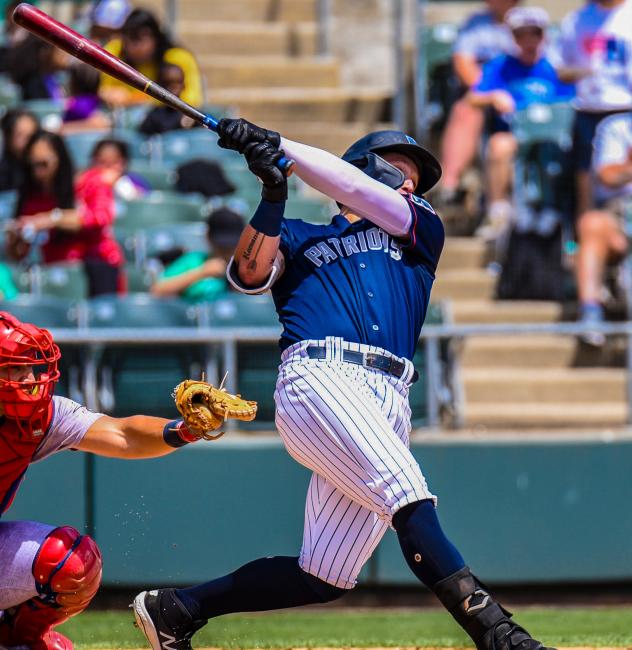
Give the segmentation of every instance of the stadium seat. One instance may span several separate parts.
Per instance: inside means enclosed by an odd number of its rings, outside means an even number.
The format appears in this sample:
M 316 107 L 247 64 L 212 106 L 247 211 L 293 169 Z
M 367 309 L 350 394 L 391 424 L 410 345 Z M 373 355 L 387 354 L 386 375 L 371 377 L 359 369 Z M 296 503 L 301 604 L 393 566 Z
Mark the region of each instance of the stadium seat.
M 217 146 L 217 137 L 206 129 L 197 128 L 189 130 L 172 131 L 159 136 L 151 137 L 152 153 L 152 162 L 159 162 L 166 166 L 174 168 L 183 163 L 196 159 L 204 159 L 224 161 L 240 161 L 240 155 L 233 151 L 222 149 Z
M 418 427 L 427 426 L 428 422 L 428 379 L 426 369 L 426 348 L 424 343 L 420 342 L 417 347 L 413 360 L 413 364 L 419 373 L 419 380 L 410 388 L 409 401 L 411 409 L 411 420 L 413 427 Z M 443 307 L 441 303 L 431 303 L 428 308 L 426 319 L 424 325 L 439 325 L 444 322 Z M 442 383 L 442 377 L 436 377 L 431 380 L 438 386 Z
M 198 374 L 203 366 L 204 352 L 201 346 L 186 345 L 118 346 L 113 344 L 105 347 L 98 363 L 98 389 L 100 406 L 103 410 L 116 416 L 124 416 L 136 413 L 145 413 L 172 418 L 177 415 L 170 396 L 174 386 L 186 377 Z M 118 327 L 140 329 L 178 327 L 194 327 L 196 323 L 196 310 L 185 303 L 174 300 L 161 300 L 145 294 L 132 294 L 125 296 L 101 296 L 88 301 L 88 327 Z
M 440 23 L 423 29 L 421 41 L 417 50 L 417 90 L 419 109 L 419 114 L 423 121 L 424 130 L 437 123 L 442 123 L 445 119 L 451 103 L 454 99 L 451 87 L 451 62 L 452 50 L 458 34 L 458 27 L 451 23 Z
M 177 177 L 176 172 L 167 168 L 159 166 L 155 166 L 141 160 L 135 160 L 130 165 L 129 169 L 130 173 L 137 174 L 149 183 L 152 190 L 159 191 L 169 191 L 173 190 Z
M 120 140 L 126 143 L 129 148 L 130 160 L 145 160 L 149 154 L 149 144 L 144 138 L 134 131 L 127 129 L 118 129 L 111 131 L 89 131 L 73 133 L 63 136 L 74 164 L 77 169 L 81 170 L 87 168 L 90 163 L 90 156 L 95 145 L 100 141 L 106 138 L 112 138 Z
M 151 270 L 144 267 L 139 267 L 129 263 L 125 268 L 125 273 L 127 281 L 127 288 L 130 293 L 148 293 L 156 278 L 156 274 Z
M 243 430 L 274 429 L 274 406 L 273 397 L 280 360 L 280 352 L 276 340 L 271 343 L 240 343 L 237 352 L 237 380 L 236 384 L 243 395 L 259 403 L 259 410 L 256 420 L 250 423 L 244 422 L 239 425 Z M 273 327 L 281 331 L 273 301 L 269 295 L 253 296 L 238 294 L 231 294 L 208 305 L 211 326 L 232 328 L 237 327 Z
M 0 222 L 8 221 L 14 217 L 17 204 L 17 191 L 10 190 L 8 191 L 0 192 Z
M 204 220 L 208 214 L 209 209 L 204 199 L 197 195 L 184 195 L 171 192 L 161 192 L 155 191 L 140 199 L 129 201 L 121 201 L 117 206 L 116 229 L 131 231 L 169 223 L 191 222 Z
M 521 145 L 525 145 L 530 143 L 547 141 L 554 142 L 565 148 L 570 148 L 572 124 L 575 112 L 569 103 L 563 104 L 533 104 L 523 110 L 516 112 L 511 118 L 511 130 Z
M 0 311 L 8 311 L 21 320 L 27 322 L 32 322 L 38 326 L 53 330 L 60 328 L 72 328 L 77 326 L 78 316 L 80 309 L 76 301 L 51 296 L 27 294 L 21 294 L 12 300 L 0 302 Z M 74 345 L 60 345 L 62 356 L 59 368 L 61 373 L 61 378 L 55 389 L 55 393 L 59 395 L 69 397 L 78 401 L 83 401 L 83 393 L 81 387 L 81 360 L 82 352 L 80 348 Z
M 181 248 L 186 251 L 208 251 L 207 238 L 207 228 L 204 222 L 185 222 L 177 224 L 167 224 L 146 229 L 140 234 L 143 241 L 144 254 L 147 258 L 155 257 L 164 252 L 177 248 Z
M 31 273 L 29 268 L 21 264 L 11 264 L 5 263 L 10 268 L 11 274 L 11 278 L 18 291 L 20 294 L 31 293 L 32 285 Z
M 31 291 L 36 294 L 50 295 L 77 300 L 87 297 L 88 291 L 87 279 L 82 263 L 59 263 L 47 265 L 36 266 L 31 269 Z
M 59 101 L 47 99 L 38 99 L 25 101 L 20 104 L 22 108 L 34 114 L 42 125 L 42 128 L 56 131 L 62 122 L 63 103 Z

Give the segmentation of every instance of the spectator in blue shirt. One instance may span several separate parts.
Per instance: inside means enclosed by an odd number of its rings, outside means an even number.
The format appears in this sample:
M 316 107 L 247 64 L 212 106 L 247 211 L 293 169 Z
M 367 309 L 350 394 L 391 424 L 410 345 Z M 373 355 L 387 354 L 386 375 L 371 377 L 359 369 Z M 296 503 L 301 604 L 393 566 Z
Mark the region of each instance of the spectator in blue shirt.
M 545 32 L 549 22 L 548 15 L 544 9 L 537 7 L 515 7 L 506 14 L 505 21 L 512 31 L 517 48 L 515 55 L 507 54 L 497 57 L 484 65 L 481 79 L 468 94 L 468 100 L 472 106 L 493 109 L 494 122 L 486 153 L 487 219 L 480 233 L 490 240 L 495 240 L 506 228 L 513 213 L 509 198 L 514 158 L 517 145 L 515 138 L 511 133 L 507 118 L 517 110 L 522 110 L 535 103 L 547 104 L 570 100 L 574 94 L 574 86 L 561 82 L 554 68 L 544 55 Z

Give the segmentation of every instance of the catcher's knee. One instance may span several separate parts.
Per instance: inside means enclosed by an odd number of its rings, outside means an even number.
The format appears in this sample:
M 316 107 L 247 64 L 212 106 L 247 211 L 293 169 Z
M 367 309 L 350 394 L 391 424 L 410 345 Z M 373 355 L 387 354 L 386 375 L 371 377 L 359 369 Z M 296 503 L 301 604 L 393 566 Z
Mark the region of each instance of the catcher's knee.
M 100 585 L 102 573 L 102 558 L 98 547 L 91 537 L 82 535 L 70 525 L 53 529 L 43 542 L 33 563 L 33 572 L 39 597 L 46 604 L 64 609 L 67 615 L 73 615 L 85 609 L 96 593 Z
M 319 578 L 308 573 L 300 569 L 304 579 L 317 598 L 319 602 L 324 603 L 336 600 L 349 591 L 348 589 L 339 588 L 324 581 Z

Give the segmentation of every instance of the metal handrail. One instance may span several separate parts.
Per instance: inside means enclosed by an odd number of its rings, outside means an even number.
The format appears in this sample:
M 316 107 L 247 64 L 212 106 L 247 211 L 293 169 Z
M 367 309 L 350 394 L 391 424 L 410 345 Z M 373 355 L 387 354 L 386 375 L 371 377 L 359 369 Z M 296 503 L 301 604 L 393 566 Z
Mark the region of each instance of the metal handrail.
M 52 333 L 57 342 L 64 345 L 74 345 L 88 347 L 88 352 L 84 376 L 84 393 L 87 407 L 98 411 L 98 400 L 96 388 L 96 368 L 98 355 L 105 345 L 132 345 L 193 344 L 216 345 L 222 347 L 223 371 L 229 374 L 225 385 L 229 391 L 236 391 L 237 367 L 237 347 L 239 343 L 249 342 L 268 343 L 277 341 L 280 333 L 280 327 L 236 327 L 217 328 L 205 327 L 140 329 L 130 328 L 53 328 Z M 441 407 L 445 400 L 441 394 L 441 341 L 456 340 L 478 336 L 505 336 L 542 335 L 580 336 L 589 332 L 600 332 L 607 336 L 624 336 L 628 339 L 626 352 L 628 422 L 632 423 L 632 321 L 627 321 L 589 326 L 581 323 L 461 324 L 427 325 L 422 331 L 420 338 L 426 345 L 426 364 L 428 411 L 428 427 L 439 428 Z M 217 378 L 217 368 L 207 366 L 207 374 L 212 379 Z M 457 403 L 456 426 L 462 422 Z

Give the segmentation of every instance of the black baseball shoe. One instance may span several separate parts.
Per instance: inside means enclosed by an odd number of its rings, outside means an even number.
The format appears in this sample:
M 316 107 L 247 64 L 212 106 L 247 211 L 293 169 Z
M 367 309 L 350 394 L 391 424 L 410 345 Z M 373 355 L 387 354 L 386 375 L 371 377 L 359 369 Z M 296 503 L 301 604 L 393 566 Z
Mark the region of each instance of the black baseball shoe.
M 555 650 L 557 649 L 547 647 L 535 639 L 523 628 L 510 619 L 495 625 L 485 637 L 481 646 L 484 648 L 490 648 L 494 650 Z
M 192 650 L 191 639 L 194 633 L 206 624 L 207 620 L 194 620 L 175 594 L 175 589 L 170 588 L 140 592 L 134 599 L 132 606 L 137 625 L 147 639 L 153 650 Z

